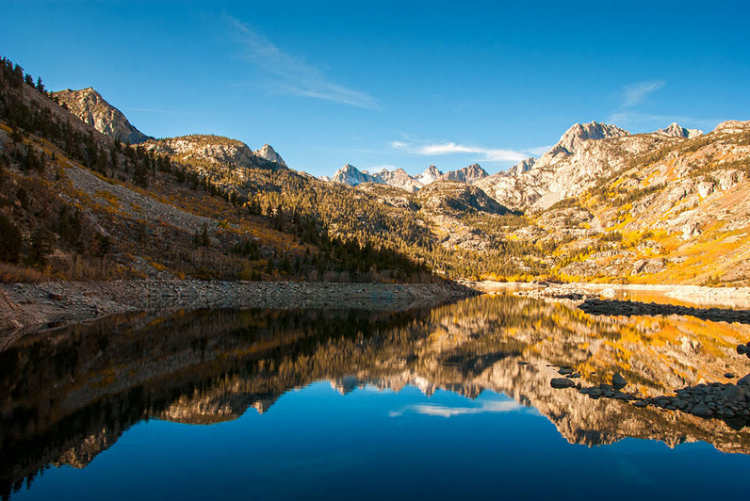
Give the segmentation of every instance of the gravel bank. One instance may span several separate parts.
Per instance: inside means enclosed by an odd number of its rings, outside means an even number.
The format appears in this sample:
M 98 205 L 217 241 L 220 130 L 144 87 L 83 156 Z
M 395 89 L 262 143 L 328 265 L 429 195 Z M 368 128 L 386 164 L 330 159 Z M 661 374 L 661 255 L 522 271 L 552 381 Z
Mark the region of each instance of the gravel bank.
M 71 323 L 89 320 L 110 314 L 132 311 L 219 308 L 357 308 L 372 310 L 403 310 L 416 307 L 433 306 L 479 294 L 474 289 L 454 283 L 434 284 L 418 284 L 267 282 L 241 282 L 158 280 L 91 282 L 52 282 L 37 284 L 0 284 L 0 333 L 49 324 L 54 322 Z

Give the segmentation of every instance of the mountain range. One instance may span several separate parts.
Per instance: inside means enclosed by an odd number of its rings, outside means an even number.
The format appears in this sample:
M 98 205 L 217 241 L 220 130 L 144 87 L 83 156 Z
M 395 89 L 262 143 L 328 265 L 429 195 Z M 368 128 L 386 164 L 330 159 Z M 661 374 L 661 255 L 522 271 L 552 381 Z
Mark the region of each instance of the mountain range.
M 437 277 L 513 280 L 545 279 L 741 285 L 750 283 L 750 258 L 746 242 L 750 239 L 750 122 L 727 121 L 706 134 L 674 124 L 651 133 L 633 134 L 617 126 L 595 122 L 572 125 L 549 151 L 491 176 L 477 164 L 444 173 L 432 165 L 415 177 L 400 169 L 367 173 L 347 164 L 331 178 L 319 179 L 291 168 L 268 143 L 256 151 L 240 141 L 210 134 L 154 139 L 141 132 L 92 89 L 51 93 L 36 87 L 5 59 L 0 80 L 0 182 L 7 186 L 0 200 L 0 231 L 21 237 L 19 245 L 3 251 L 11 278 L 20 274 L 66 277 L 189 276 L 223 278 L 394 279 Z

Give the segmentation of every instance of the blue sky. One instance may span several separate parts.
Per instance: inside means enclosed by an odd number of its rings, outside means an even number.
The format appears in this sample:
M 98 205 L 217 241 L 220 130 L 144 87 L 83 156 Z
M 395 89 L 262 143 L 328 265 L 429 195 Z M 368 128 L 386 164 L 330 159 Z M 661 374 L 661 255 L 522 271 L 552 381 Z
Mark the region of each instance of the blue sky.
M 618 125 L 632 132 L 648 132 L 677 121 L 682 126 L 710 131 L 720 120 L 750 120 L 750 2 L 585 1 L 493 2 L 473 1 L 231 1 L 3 0 L 0 54 L 17 62 L 51 89 L 94 87 L 146 134 L 163 137 L 195 133 L 214 133 L 242 140 L 255 149 L 269 142 L 292 167 L 318 175 L 331 174 L 346 162 L 367 170 L 400 167 L 415 175 L 432 163 L 444 171 L 477 162 L 490 172 L 499 171 L 554 144 L 571 124 L 595 120 Z

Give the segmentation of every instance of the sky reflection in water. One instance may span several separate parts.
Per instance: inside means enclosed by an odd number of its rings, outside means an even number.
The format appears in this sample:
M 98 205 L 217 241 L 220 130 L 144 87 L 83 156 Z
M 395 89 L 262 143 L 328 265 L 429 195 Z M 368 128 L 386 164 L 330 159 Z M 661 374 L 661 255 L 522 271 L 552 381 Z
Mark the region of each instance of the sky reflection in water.
M 748 428 L 735 432 L 718 421 L 634 408 L 625 402 L 587 399 L 573 389 L 554 390 L 549 387 L 549 361 L 560 363 L 551 347 L 562 345 L 567 321 L 576 335 L 592 320 L 573 310 L 512 299 L 487 299 L 406 315 L 304 316 L 286 313 L 221 314 L 159 322 L 118 334 L 117 343 L 108 347 L 92 333 L 65 334 L 43 349 L 29 341 L 19 354 L 42 354 L 37 372 L 62 375 L 51 395 L 62 395 L 47 418 L 40 403 L 37 429 L 47 429 L 65 411 L 89 425 L 64 428 L 63 446 L 41 446 L 40 458 L 54 465 L 11 499 L 441 499 L 474 497 L 518 499 L 629 499 L 640 497 L 739 499 L 747 493 L 742 480 L 750 469 L 750 454 L 725 454 L 706 442 L 679 443 L 697 437 L 714 437 L 717 448 L 745 451 Z M 128 381 L 102 379 L 94 362 L 111 352 L 114 359 L 102 361 L 102 369 L 133 364 L 155 374 L 142 380 L 130 369 L 133 387 L 125 391 Z M 603 325 L 589 336 L 587 343 L 623 343 L 632 338 L 636 319 L 629 319 L 616 336 Z M 49 370 L 47 349 L 59 350 L 67 335 L 78 349 L 75 361 L 87 369 L 73 369 L 68 357 Z M 603 348 L 582 359 L 578 353 L 562 350 L 577 364 L 596 364 L 609 358 Z M 162 328 L 177 334 L 163 336 L 164 346 L 138 351 Z M 27 382 L 29 398 L 46 395 L 49 381 Z M 177 354 L 184 365 L 156 374 L 168 353 Z M 650 437 L 673 443 L 674 449 L 659 441 L 627 437 Z M 659 334 L 649 319 L 650 340 Z M 98 354 L 95 358 L 87 355 L 87 341 Z M 100 330 L 115 341 L 109 327 Z M 106 445 L 92 443 L 107 435 Z M 93 454 L 86 460 L 87 439 Z M 644 379 L 644 388 L 658 384 Z M 78 460 L 83 468 L 67 467 Z

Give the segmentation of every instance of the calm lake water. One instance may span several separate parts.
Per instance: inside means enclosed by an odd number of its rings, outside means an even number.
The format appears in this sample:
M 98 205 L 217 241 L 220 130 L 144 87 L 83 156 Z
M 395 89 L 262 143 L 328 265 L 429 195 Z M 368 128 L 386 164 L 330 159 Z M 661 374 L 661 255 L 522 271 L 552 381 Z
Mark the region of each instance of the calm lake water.
M 434 309 L 394 313 L 352 311 L 222 311 L 114 317 L 93 324 L 53 330 L 27 336 L 0 352 L 0 490 L 9 499 L 459 499 L 470 498 L 537 499 L 626 499 L 659 497 L 685 499 L 745 499 L 750 468 L 750 429 L 745 421 L 708 419 L 607 398 L 594 399 L 571 388 L 554 390 L 549 383 L 563 366 L 580 372 L 583 387 L 610 381 L 615 370 L 629 381 L 626 391 L 643 396 L 670 395 L 676 389 L 750 372 L 750 361 L 734 352 L 737 342 L 750 340 L 750 326 L 702 321 L 688 317 L 590 317 L 570 304 L 504 296 L 485 296 Z

